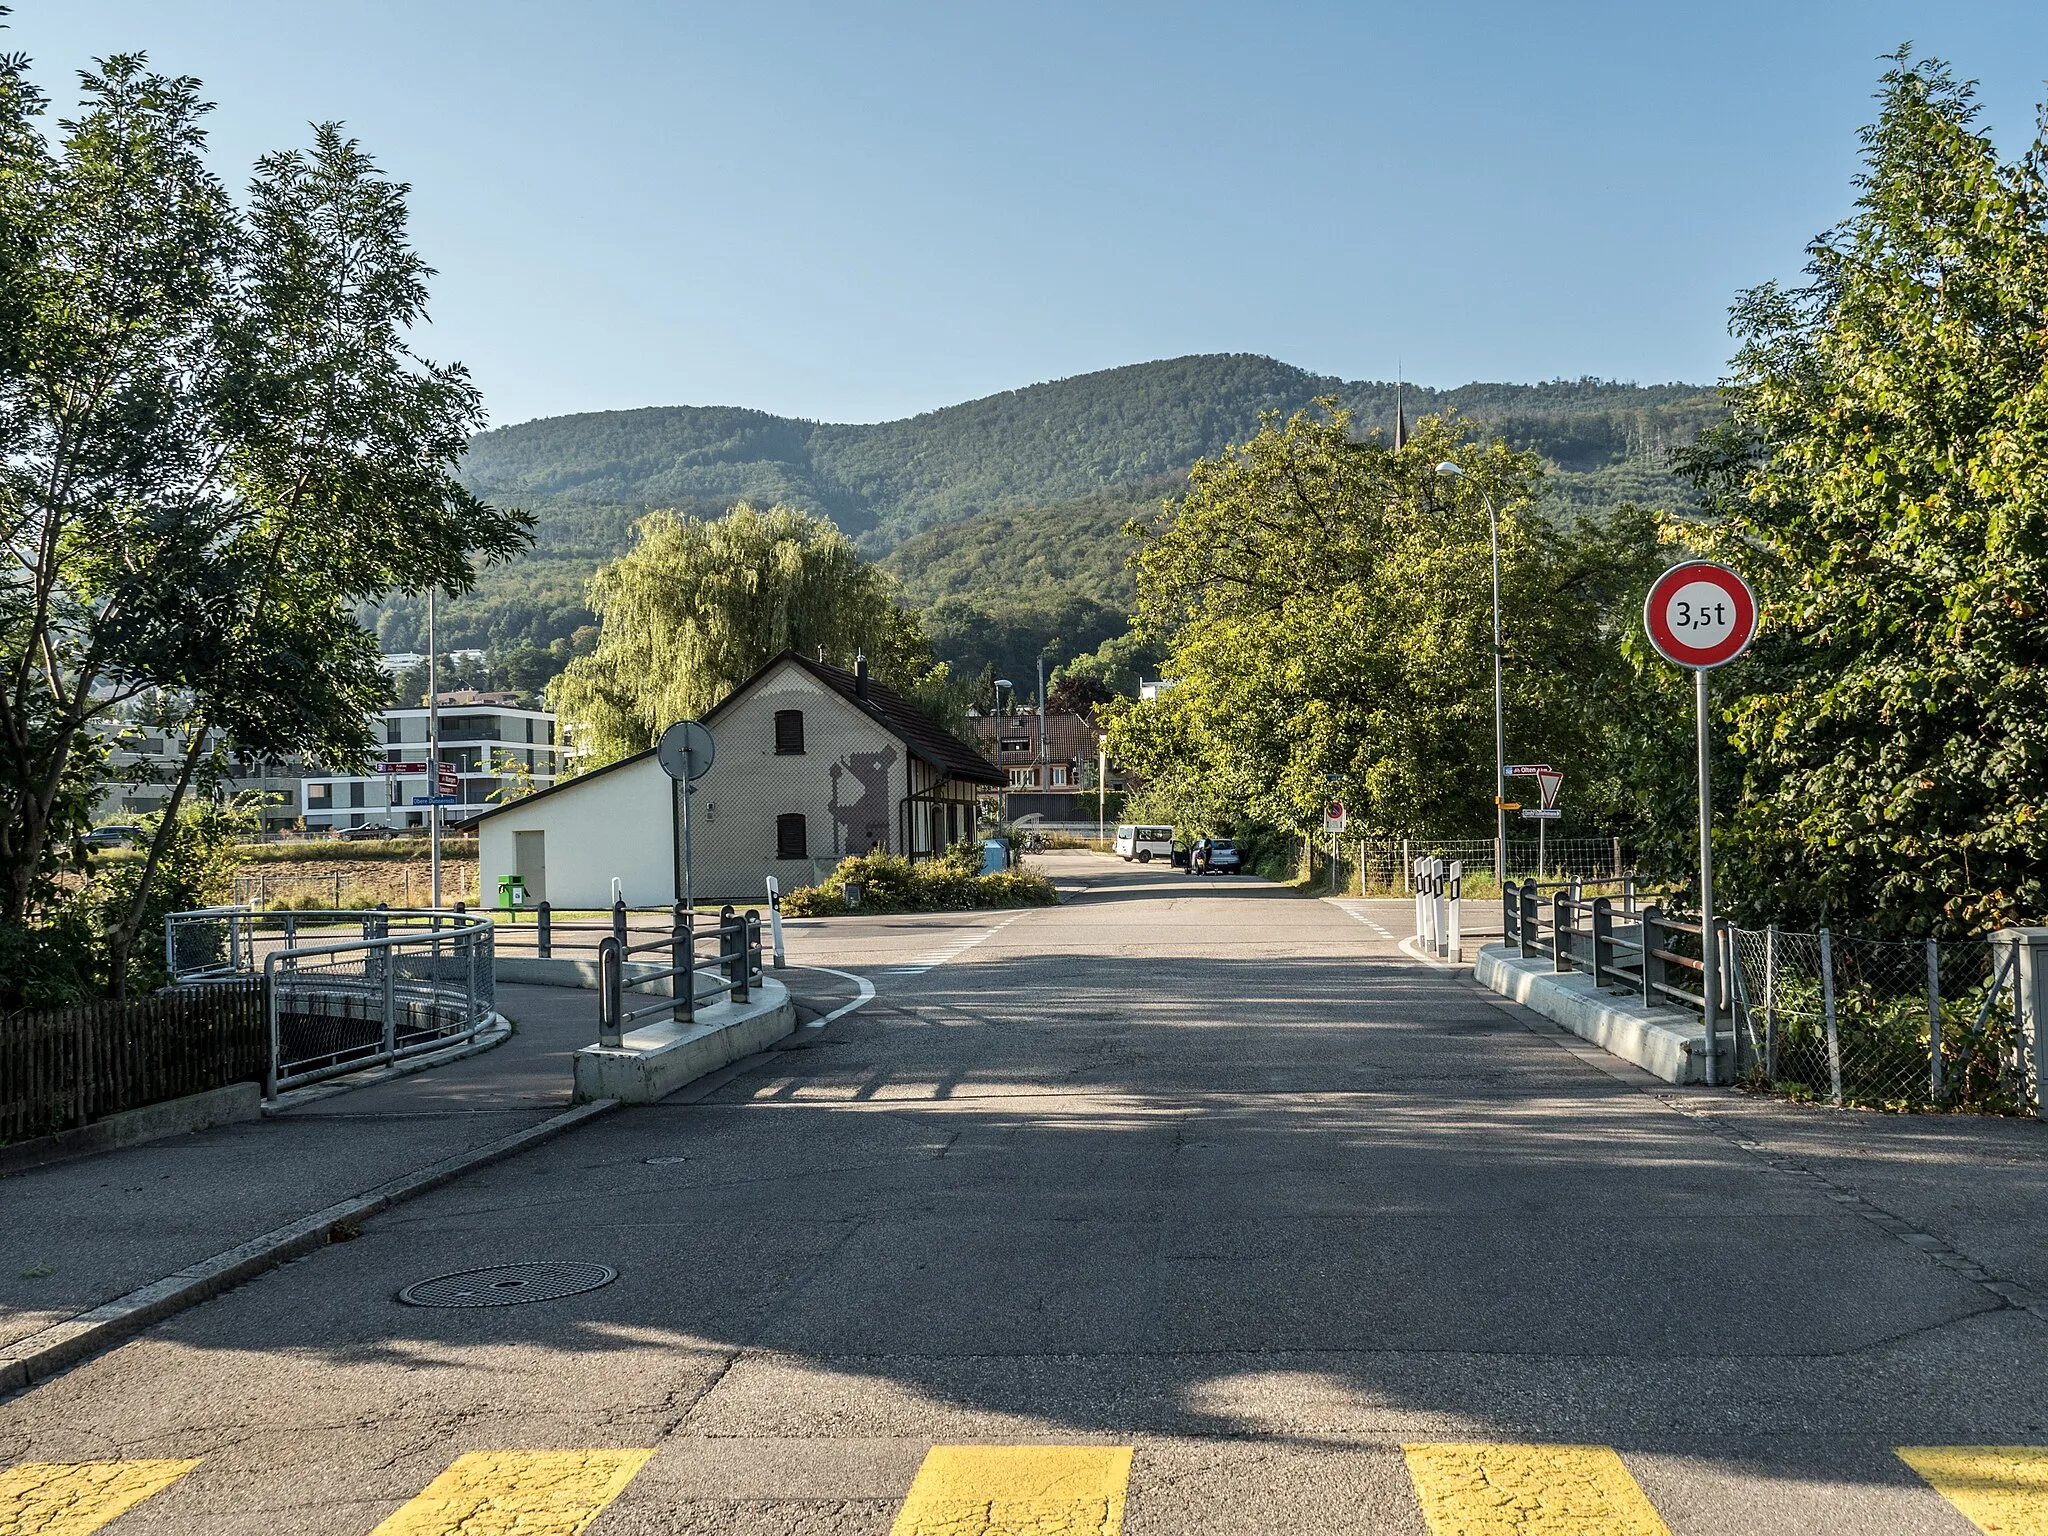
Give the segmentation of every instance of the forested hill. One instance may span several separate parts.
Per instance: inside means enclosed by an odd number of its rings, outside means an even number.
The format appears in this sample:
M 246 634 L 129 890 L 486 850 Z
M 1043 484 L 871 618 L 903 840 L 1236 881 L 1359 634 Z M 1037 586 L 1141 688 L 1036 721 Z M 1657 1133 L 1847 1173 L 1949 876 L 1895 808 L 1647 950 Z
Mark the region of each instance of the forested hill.
M 514 565 L 487 572 L 478 589 L 443 609 L 446 643 L 500 647 L 560 642 L 589 620 L 580 587 L 597 562 L 625 548 L 633 519 L 658 506 L 716 516 L 742 497 L 763 505 L 783 501 L 829 515 L 876 556 L 903 548 L 894 564 L 913 596 L 928 603 L 999 587 L 1017 604 L 1025 592 L 1079 594 L 1091 602 L 1096 629 L 1123 600 L 1114 529 L 1126 507 L 1167 494 L 1192 462 L 1251 435 L 1264 412 L 1288 413 L 1330 394 L 1353 410 L 1358 432 L 1391 429 L 1396 386 L 1318 376 L 1263 356 L 1230 353 L 1145 363 L 1030 386 L 897 421 L 866 425 L 820 424 L 734 407 L 656 407 L 544 419 L 492 431 L 473 441 L 464 476 L 479 494 L 538 514 L 536 551 Z M 1713 391 L 1682 384 L 1643 386 L 1582 380 L 1523 385 L 1475 383 L 1447 391 L 1405 386 L 1407 419 L 1451 409 L 1557 464 L 1556 491 L 1583 504 L 1675 495 L 1662 458 L 1720 411 Z M 414 649 L 421 643 L 421 604 L 398 600 L 376 617 L 388 649 Z M 1019 582 L 1015 561 L 1026 552 L 1046 580 Z M 989 655 L 987 646 L 963 645 L 958 661 Z M 1075 570 L 1053 579 L 1047 562 Z
M 1392 426 L 1395 387 L 1321 377 L 1262 356 L 1199 355 L 1120 368 L 1021 388 L 902 420 L 868 425 L 820 424 L 727 407 L 658 407 L 539 420 L 486 433 L 473 442 L 464 472 L 473 490 L 543 514 L 543 547 L 562 553 L 608 553 L 634 514 L 655 507 L 723 509 L 735 500 L 784 501 L 826 513 L 877 553 L 925 529 L 984 513 L 1068 501 L 1174 472 L 1251 434 L 1265 411 L 1289 412 L 1334 394 L 1355 412 L 1359 431 Z M 1532 385 L 1474 384 L 1443 391 L 1406 387 L 1408 416 L 1455 410 L 1542 451 L 1565 469 L 1590 469 L 1646 454 L 1686 437 L 1716 409 L 1711 393 L 1689 385 L 1634 386 L 1586 380 Z

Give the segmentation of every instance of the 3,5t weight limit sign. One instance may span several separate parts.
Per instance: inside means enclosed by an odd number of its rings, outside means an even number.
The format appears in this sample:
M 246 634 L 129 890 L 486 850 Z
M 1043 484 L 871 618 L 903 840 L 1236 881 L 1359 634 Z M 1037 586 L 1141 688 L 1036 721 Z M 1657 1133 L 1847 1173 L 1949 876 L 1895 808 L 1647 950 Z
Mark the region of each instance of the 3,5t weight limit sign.
M 1757 616 L 1756 599 L 1745 581 L 1731 569 L 1709 561 L 1691 561 L 1670 568 L 1656 582 L 1645 600 L 1644 619 L 1649 638 L 1660 654 L 1678 666 L 1709 670 L 1731 661 L 1746 649 L 1755 633 Z

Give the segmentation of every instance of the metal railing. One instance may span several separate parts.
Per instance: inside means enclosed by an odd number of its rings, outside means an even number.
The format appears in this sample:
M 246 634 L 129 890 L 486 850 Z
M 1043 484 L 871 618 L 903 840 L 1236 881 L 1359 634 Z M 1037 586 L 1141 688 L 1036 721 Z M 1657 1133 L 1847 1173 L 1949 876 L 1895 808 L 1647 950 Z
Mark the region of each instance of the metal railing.
M 230 906 L 173 914 L 166 924 L 166 963 L 175 984 L 202 985 L 258 974 L 264 979 L 269 1045 L 265 1095 L 273 1100 L 282 1090 L 457 1044 L 472 1038 L 495 1014 L 495 925 L 459 910 L 264 912 Z
M 633 943 L 628 926 L 628 908 L 614 906 L 611 933 L 598 944 L 599 1046 L 620 1047 L 630 1024 L 664 1013 L 676 1024 L 693 1023 L 701 999 L 726 996 L 735 1004 L 746 1004 L 763 976 L 760 914 L 752 909 L 741 915 L 730 904 L 722 908 L 715 926 L 698 924 L 693 913 L 679 906 L 672 910 L 668 933 L 650 940 Z M 660 1001 L 633 1009 L 625 1007 L 629 990 L 667 987 L 667 995 Z M 661 955 L 667 963 L 633 962 L 634 955 Z

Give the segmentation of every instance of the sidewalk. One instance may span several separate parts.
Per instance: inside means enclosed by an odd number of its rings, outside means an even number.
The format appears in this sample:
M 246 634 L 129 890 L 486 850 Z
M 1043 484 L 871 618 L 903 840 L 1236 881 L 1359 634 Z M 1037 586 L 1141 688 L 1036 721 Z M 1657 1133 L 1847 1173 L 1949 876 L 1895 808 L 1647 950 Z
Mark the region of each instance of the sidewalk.
M 71 1159 L 0 1178 L 0 1350 L 253 1238 L 391 1181 L 542 1123 L 570 1108 L 571 1053 L 595 1037 L 595 998 L 587 991 L 501 985 L 498 1008 L 517 1025 L 511 1038 L 490 1051 L 436 1068 L 312 1102 L 280 1115 Z

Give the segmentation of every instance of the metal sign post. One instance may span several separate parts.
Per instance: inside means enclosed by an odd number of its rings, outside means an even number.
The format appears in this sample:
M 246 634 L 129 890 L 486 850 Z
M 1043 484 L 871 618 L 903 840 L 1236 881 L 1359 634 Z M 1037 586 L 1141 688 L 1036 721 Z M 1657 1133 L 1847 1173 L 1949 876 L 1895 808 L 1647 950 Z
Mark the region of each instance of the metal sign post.
M 674 723 L 663 732 L 654 749 L 659 764 L 672 779 L 672 837 L 674 864 L 674 899 L 680 902 L 686 914 L 694 912 L 694 890 L 691 845 L 691 818 L 690 799 L 694 782 L 711 768 L 715 755 L 715 744 L 710 732 L 699 721 L 687 720 Z
M 1757 607 L 1753 592 L 1739 574 L 1714 562 L 1690 561 L 1672 567 L 1660 576 L 1645 599 L 1644 624 L 1653 646 L 1671 663 L 1694 670 L 1698 778 L 1703 1011 L 1706 1031 L 1705 1082 L 1716 1086 L 1719 997 L 1719 956 L 1713 900 L 1708 672 L 1736 658 L 1749 646 L 1757 628 Z

